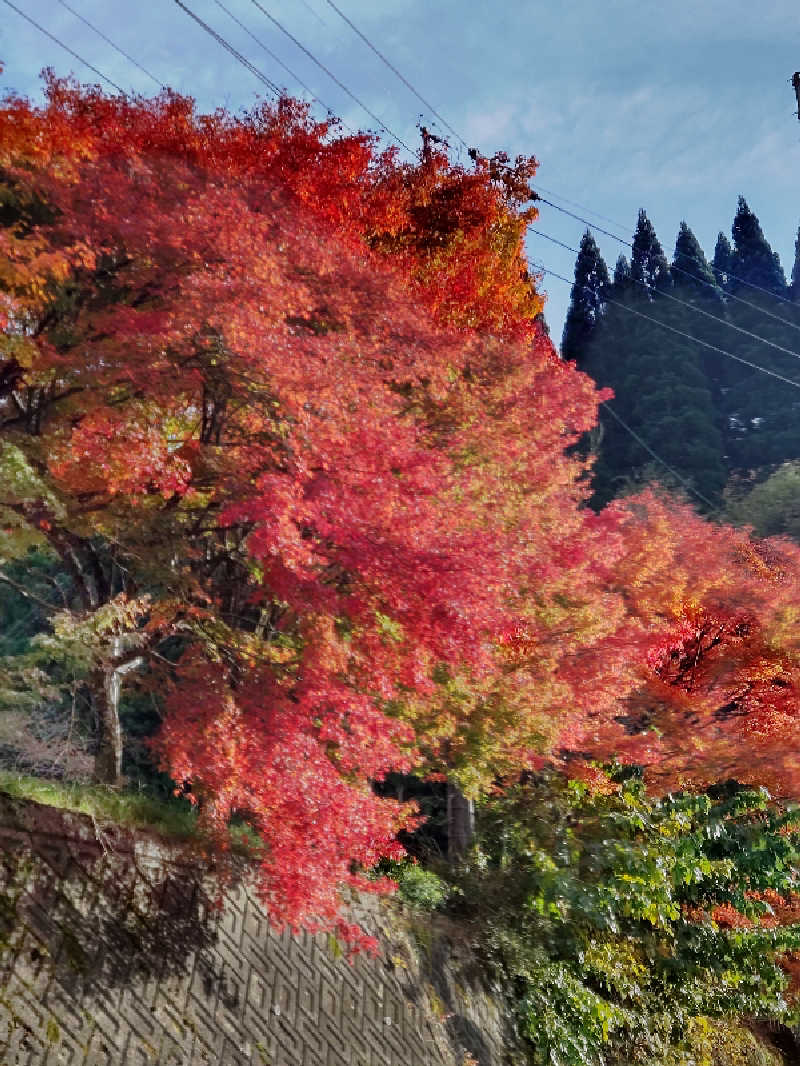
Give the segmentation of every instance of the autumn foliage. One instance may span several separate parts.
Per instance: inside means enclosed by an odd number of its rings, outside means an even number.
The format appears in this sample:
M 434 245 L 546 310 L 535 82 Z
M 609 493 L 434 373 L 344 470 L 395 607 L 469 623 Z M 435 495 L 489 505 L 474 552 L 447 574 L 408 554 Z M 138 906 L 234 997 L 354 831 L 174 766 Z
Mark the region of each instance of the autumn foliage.
M 139 615 L 98 632 L 97 671 L 121 669 L 120 645 L 151 659 L 163 638 L 180 638 L 181 656 L 171 669 L 158 660 L 169 688 L 158 751 L 174 778 L 200 801 L 207 824 L 221 830 L 234 811 L 251 819 L 265 840 L 263 889 L 277 920 L 334 919 L 341 883 L 364 884 L 353 870 L 397 853 L 395 836 L 414 811 L 375 795 L 368 783 L 419 761 L 411 708 L 434 694 L 439 663 L 485 684 L 494 670 L 494 636 L 506 629 L 534 560 L 542 582 L 558 569 L 564 528 L 551 527 L 555 508 L 576 516 L 580 465 L 562 450 L 595 420 L 596 397 L 591 383 L 560 363 L 533 321 L 542 306 L 522 268 L 522 230 L 511 173 L 479 160 L 469 175 L 438 157 L 403 168 L 364 137 L 337 139 L 289 100 L 240 120 L 196 117 L 189 102 L 167 93 L 155 101 L 125 101 L 51 81 L 44 110 L 11 99 L 2 115 L 2 160 L 10 223 L 2 230 L 6 368 L 14 376 L 3 400 L 3 438 L 25 461 L 25 478 L 4 501 L 14 520 L 64 555 L 80 555 L 79 575 L 89 589 L 100 537 L 113 546 L 127 583 L 86 598 L 84 614 L 148 593 Z
M 120 99 L 51 78 L 44 107 L 9 98 L 0 112 L 0 436 L 8 486 L 0 500 L 8 545 L 44 544 L 64 561 L 82 592 L 67 620 L 83 634 L 98 702 L 113 730 L 108 683 L 141 659 L 167 710 L 155 750 L 179 787 L 198 801 L 205 823 L 221 839 L 233 813 L 249 819 L 263 839 L 262 891 L 277 922 L 336 924 L 342 885 L 381 888 L 358 872 L 398 853 L 397 832 L 414 824 L 415 809 L 378 796 L 371 786 L 390 771 L 420 768 L 449 773 L 474 792 L 549 755 L 587 776 L 594 760 L 614 754 L 645 763 L 664 786 L 732 775 L 794 791 L 799 783 L 792 748 L 798 679 L 792 624 L 799 606 L 795 548 L 715 527 L 651 494 L 596 515 L 586 509 L 585 463 L 568 449 L 594 424 L 602 392 L 556 354 L 537 322 L 542 303 L 525 268 L 523 245 L 532 161 L 477 158 L 468 170 L 431 151 L 416 165 L 401 164 L 366 135 L 345 137 L 289 99 L 240 117 L 196 114 L 191 101 L 168 92 L 153 100 Z

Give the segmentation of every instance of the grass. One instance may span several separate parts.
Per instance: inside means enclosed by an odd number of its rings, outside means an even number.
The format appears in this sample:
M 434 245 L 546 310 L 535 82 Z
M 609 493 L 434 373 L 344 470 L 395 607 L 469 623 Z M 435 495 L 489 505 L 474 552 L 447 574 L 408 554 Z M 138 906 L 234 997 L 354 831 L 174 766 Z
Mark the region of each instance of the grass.
M 138 830 L 150 830 L 175 841 L 187 841 L 200 839 L 197 814 L 188 801 L 180 799 L 161 800 L 139 790 L 121 790 L 101 785 L 59 781 L 8 771 L 0 771 L 0 792 L 21 799 L 27 799 L 56 808 L 88 815 L 96 820 Z M 246 823 L 235 817 L 229 828 L 229 843 L 233 852 L 248 859 L 257 858 L 261 842 L 255 831 Z
M 96 819 L 136 829 L 149 829 L 172 839 L 188 840 L 197 837 L 197 817 L 188 802 L 181 800 L 163 801 L 138 791 L 123 791 L 104 786 L 55 781 L 8 771 L 0 771 L 0 791 L 13 797 L 31 800 L 60 809 L 86 814 Z

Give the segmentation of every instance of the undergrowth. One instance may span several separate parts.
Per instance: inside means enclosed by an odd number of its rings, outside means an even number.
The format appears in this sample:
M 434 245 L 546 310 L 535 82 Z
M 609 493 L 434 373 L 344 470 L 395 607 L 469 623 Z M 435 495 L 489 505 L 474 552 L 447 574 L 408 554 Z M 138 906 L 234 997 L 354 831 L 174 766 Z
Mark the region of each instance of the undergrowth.
M 125 791 L 101 785 L 51 780 L 9 771 L 0 771 L 0 791 L 16 798 L 31 800 L 63 810 L 86 814 L 94 818 L 132 828 L 152 830 L 167 837 L 185 840 L 195 838 L 198 834 L 196 813 L 187 801 L 176 799 L 168 801 L 157 799 L 141 791 Z

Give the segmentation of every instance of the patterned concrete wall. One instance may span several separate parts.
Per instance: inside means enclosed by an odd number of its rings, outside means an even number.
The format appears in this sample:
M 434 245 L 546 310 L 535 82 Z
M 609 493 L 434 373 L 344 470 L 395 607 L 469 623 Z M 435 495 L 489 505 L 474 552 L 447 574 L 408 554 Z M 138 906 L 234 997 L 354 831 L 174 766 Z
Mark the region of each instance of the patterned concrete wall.
M 221 911 L 209 896 L 209 880 L 198 880 L 195 866 L 158 845 L 119 831 L 102 830 L 84 817 L 0 797 L 0 1062 L 5 1066 L 202 1066 L 461 1066 L 464 1062 L 498 1063 L 502 1060 L 478 1037 L 479 1057 L 471 1059 L 454 1039 L 454 1016 L 425 991 L 413 958 L 386 926 L 386 913 L 376 906 L 362 916 L 382 935 L 384 951 L 378 959 L 360 958 L 351 966 L 325 936 L 275 934 L 245 882 L 227 886 Z M 484 1023 L 465 1018 L 460 1023 L 479 1032 Z

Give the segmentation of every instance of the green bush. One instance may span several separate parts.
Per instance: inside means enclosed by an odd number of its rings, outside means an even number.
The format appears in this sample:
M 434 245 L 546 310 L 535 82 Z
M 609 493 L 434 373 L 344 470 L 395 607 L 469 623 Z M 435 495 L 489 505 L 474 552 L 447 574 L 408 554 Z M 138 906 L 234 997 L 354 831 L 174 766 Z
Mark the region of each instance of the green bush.
M 690 1047 L 701 1018 L 734 1020 L 745 1016 L 790 1021 L 780 956 L 800 946 L 800 928 L 769 928 L 759 922 L 770 907 L 752 895 L 770 889 L 785 895 L 795 888 L 795 868 L 800 865 L 798 811 L 773 809 L 766 792 L 730 785 L 704 794 L 648 799 L 637 776 L 620 771 L 617 794 L 592 796 L 583 785 L 543 773 L 491 801 L 480 813 L 478 847 L 472 866 L 462 875 L 459 904 L 482 937 L 484 951 L 511 993 L 521 1030 L 529 1044 L 532 1062 L 544 1066 L 632 1066 L 698 1062 Z
M 386 874 L 398 883 L 398 895 L 406 903 L 418 910 L 430 912 L 440 908 L 449 898 L 452 886 L 434 872 L 416 863 L 394 863 Z

